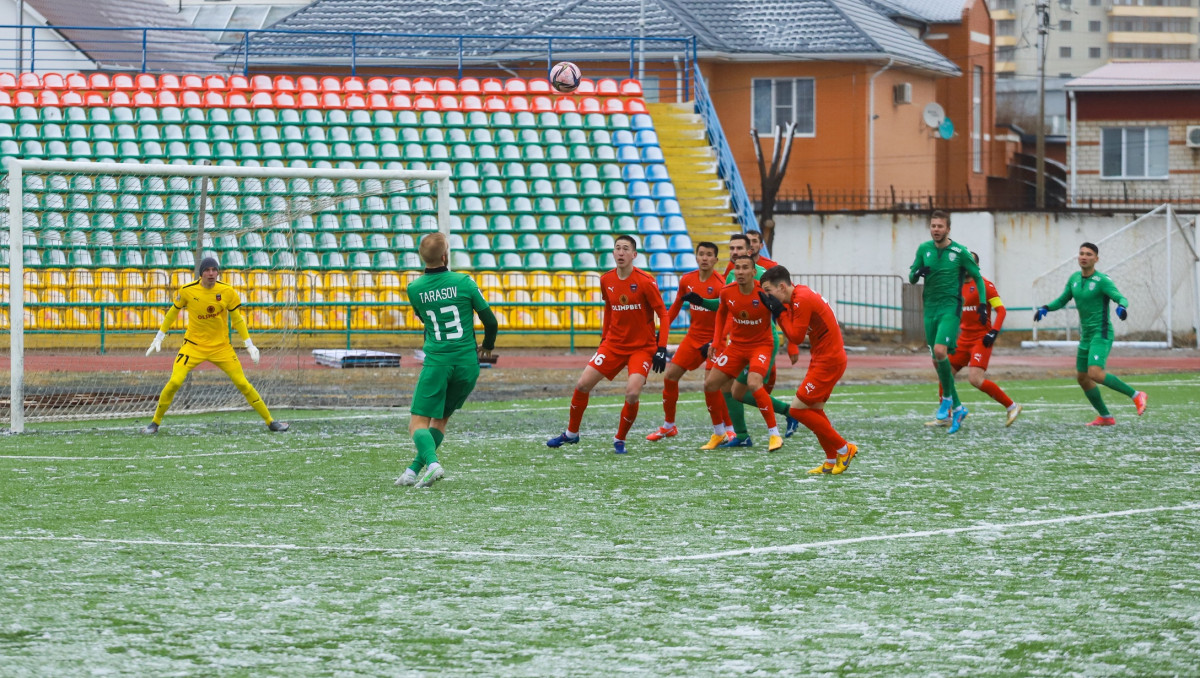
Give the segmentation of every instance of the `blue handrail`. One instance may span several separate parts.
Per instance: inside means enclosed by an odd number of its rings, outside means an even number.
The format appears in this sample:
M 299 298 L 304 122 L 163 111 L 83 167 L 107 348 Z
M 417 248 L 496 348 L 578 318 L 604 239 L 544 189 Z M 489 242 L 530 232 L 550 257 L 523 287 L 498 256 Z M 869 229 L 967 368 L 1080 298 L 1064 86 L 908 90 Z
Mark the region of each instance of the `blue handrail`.
M 710 144 L 717 153 L 718 174 L 726 183 L 730 191 L 732 209 L 743 230 L 759 230 L 754 210 L 708 91 L 698 63 L 693 62 L 693 68 L 695 100 L 695 110 L 704 120 Z

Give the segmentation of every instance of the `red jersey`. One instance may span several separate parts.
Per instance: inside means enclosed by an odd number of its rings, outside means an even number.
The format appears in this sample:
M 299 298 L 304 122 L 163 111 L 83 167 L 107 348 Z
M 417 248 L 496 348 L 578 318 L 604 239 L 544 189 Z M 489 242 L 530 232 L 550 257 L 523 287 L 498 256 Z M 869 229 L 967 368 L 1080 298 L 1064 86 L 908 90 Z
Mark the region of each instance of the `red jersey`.
M 634 267 L 628 278 L 622 280 L 615 269 L 604 273 L 600 278 L 602 296 L 605 306 L 602 341 L 619 350 L 631 352 L 650 346 L 665 346 L 669 326 L 666 309 L 654 277 Z M 660 320 L 657 338 L 655 334 L 655 315 Z
M 842 334 L 834 313 L 828 303 L 823 297 L 804 285 L 795 285 L 790 304 L 779 318 L 778 323 L 791 343 L 800 344 L 808 334 L 810 344 L 810 353 L 813 359 L 830 358 L 846 359 Z
M 980 302 L 977 287 L 974 281 L 969 279 L 964 284 L 961 291 L 963 301 L 962 314 L 960 322 L 960 334 L 969 335 L 983 335 L 990 329 L 1000 330 L 1006 315 L 1006 310 L 993 283 L 985 278 L 986 298 L 990 313 L 994 308 L 995 314 L 988 325 L 980 324 L 977 308 Z
M 753 345 L 766 343 L 774 345 L 774 339 L 771 328 L 771 315 L 759 297 L 761 287 L 756 280 L 750 294 L 743 294 L 736 282 L 727 286 L 720 292 L 720 306 L 716 316 L 714 328 L 713 346 L 723 346 L 722 335 L 727 327 L 730 344 Z
M 686 274 L 680 279 L 676 297 L 668 312 L 667 327 L 673 324 L 681 310 L 683 302 L 682 298 L 690 292 L 694 292 L 707 299 L 717 298 L 726 284 L 713 270 L 706 281 L 700 281 L 699 269 Z M 710 311 L 698 305 L 691 305 L 690 314 L 690 324 L 687 335 L 703 344 L 708 342 L 712 336 L 716 317 L 716 311 Z

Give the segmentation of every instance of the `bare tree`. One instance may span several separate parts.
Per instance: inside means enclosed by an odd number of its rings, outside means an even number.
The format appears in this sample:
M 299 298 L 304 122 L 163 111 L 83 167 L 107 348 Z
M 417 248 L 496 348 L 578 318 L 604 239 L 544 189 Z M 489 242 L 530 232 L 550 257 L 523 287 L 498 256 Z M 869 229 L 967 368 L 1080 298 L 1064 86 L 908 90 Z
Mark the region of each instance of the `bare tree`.
M 774 208 L 777 196 L 788 162 L 796 129 L 796 123 L 788 121 L 785 125 L 777 125 L 773 134 L 773 149 L 770 167 L 765 164 L 759 134 L 755 128 L 751 128 L 750 133 L 754 142 L 754 147 L 760 175 L 761 191 L 760 228 L 763 240 L 769 249 L 773 249 L 774 225 Z

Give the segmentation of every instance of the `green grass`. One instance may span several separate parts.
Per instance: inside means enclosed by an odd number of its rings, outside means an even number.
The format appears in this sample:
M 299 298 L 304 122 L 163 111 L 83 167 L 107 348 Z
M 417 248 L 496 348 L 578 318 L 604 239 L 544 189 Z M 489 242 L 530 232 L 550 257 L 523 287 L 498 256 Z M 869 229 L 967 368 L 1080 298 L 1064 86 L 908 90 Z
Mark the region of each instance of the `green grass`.
M 680 405 L 682 435 L 654 445 L 640 439 L 662 418 L 656 393 L 645 398 L 627 457 L 610 454 L 616 402 L 597 398 L 584 421 L 584 443 L 552 452 L 542 442 L 565 423 L 565 400 L 472 404 L 456 417 L 441 454 L 448 477 L 427 491 L 391 485 L 413 453 L 403 412 L 292 412 L 293 433 L 269 435 L 251 412 L 169 418 L 154 439 L 135 434 L 140 422 L 36 424 L 31 434 L 0 438 L 0 675 L 65 675 L 111 672 L 133 675 L 370 675 L 415 673 L 597 675 L 866 674 L 931 675 L 1191 674 L 1200 664 L 1200 437 L 1196 432 L 1200 377 L 1168 376 L 1129 379 L 1151 393 L 1150 412 L 1138 419 L 1127 399 L 1105 392 L 1120 426 L 1098 430 L 1081 427 L 1094 416 L 1076 386 L 1059 380 L 1003 384 L 1028 409 L 1012 428 L 1003 428 L 1002 408 L 962 384 L 974 413 L 956 437 L 923 426 L 935 404 L 930 385 L 842 387 L 828 409 L 833 421 L 862 451 L 847 475 L 806 476 L 821 457 L 814 438 L 803 430 L 779 451 L 699 452 L 708 421 L 697 393 Z M 693 559 L 679 558 L 746 549 L 756 551 Z

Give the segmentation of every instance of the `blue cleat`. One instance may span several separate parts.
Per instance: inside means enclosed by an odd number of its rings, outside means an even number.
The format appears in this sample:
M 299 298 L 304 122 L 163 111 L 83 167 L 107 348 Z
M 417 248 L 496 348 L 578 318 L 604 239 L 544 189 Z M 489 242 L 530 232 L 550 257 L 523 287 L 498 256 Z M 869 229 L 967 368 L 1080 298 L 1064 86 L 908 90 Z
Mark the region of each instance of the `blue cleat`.
M 967 408 L 961 405 L 954 410 L 952 414 L 950 426 L 948 430 L 948 434 L 953 434 L 960 430 L 962 422 L 966 419 L 969 413 Z
M 744 438 L 733 438 L 718 446 L 720 448 L 753 447 L 752 438 L 748 436 Z
M 580 438 L 578 435 L 574 436 L 569 436 L 565 431 L 559 435 L 547 440 L 546 445 L 552 448 L 556 448 L 560 447 L 564 444 L 575 444 L 579 442 Z
M 614 448 L 614 453 L 617 454 L 622 455 L 627 453 L 625 441 L 619 440 L 614 440 L 613 446 Z
M 786 419 L 785 438 L 790 438 L 798 429 L 800 425 L 799 420 L 794 418 L 789 415 Z
M 938 420 L 945 420 L 950 416 L 952 407 L 952 398 L 943 398 L 934 418 Z

